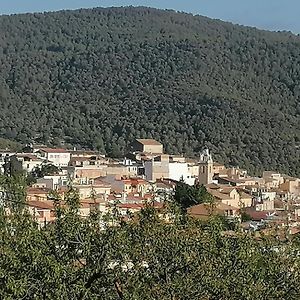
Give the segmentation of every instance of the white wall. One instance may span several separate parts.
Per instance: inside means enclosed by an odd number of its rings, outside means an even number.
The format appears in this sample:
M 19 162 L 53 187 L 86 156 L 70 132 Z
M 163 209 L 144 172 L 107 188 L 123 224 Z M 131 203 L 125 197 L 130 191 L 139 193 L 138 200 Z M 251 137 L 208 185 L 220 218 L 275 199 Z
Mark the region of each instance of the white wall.
M 54 166 L 61 167 L 68 166 L 68 164 L 70 160 L 70 153 L 47 153 L 47 159 L 52 162 Z
M 174 162 L 169 164 L 169 178 L 175 180 L 179 181 L 182 177 L 186 184 L 193 185 L 195 182 L 195 176 L 190 172 L 189 171 L 188 165 L 189 164 L 185 163 Z

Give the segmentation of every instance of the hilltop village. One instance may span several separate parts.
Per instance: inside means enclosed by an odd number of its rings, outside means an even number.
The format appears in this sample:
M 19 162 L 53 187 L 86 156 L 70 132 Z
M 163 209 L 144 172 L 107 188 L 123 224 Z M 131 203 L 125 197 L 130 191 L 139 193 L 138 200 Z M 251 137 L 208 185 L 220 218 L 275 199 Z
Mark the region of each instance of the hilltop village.
M 237 220 L 245 230 L 254 231 L 266 230 L 268 228 L 282 228 L 292 234 L 300 233 L 300 179 L 273 171 L 265 170 L 260 178 L 247 175 L 247 170 L 236 168 L 228 168 L 214 160 L 208 149 L 203 150 L 199 158 L 193 159 L 177 155 L 171 155 L 164 153 L 162 144 L 152 139 L 136 139 L 131 145 L 129 153 L 122 159 L 113 159 L 94 151 L 58 148 L 32 147 L 29 153 L 15 153 L 8 150 L 0 150 L 0 171 L 5 173 L 8 166 L 13 164 L 15 168 L 19 168 L 29 174 L 39 174 L 37 179 L 27 189 L 27 198 L 26 203 L 30 212 L 42 226 L 54 220 L 54 202 L 49 195 L 54 189 L 61 198 L 71 185 L 77 190 L 80 197 L 80 214 L 84 217 L 88 216 L 95 206 L 103 213 L 109 212 L 113 204 L 124 217 L 140 210 L 149 203 L 158 210 L 162 209 L 167 201 L 171 198 L 179 182 L 189 185 L 203 185 L 216 202 L 212 211 L 209 203 L 203 203 L 192 206 L 187 209 L 188 214 L 195 218 L 206 219 L 212 214 L 221 215 L 231 220 Z

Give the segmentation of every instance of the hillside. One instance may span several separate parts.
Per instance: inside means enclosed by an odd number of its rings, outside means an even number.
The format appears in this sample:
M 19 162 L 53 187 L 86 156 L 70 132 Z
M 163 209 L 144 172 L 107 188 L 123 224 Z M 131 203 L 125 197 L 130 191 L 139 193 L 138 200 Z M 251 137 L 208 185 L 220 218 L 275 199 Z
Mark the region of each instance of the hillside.
M 204 17 L 146 8 L 130 8 L 91 9 L 40 14 L 27 14 L 0 17 L 0 136 L 23 143 L 30 141 L 58 144 L 63 141 L 69 144 L 98 149 L 115 156 L 125 152 L 128 143 L 135 137 L 151 137 L 163 142 L 168 152 L 195 155 L 205 146 L 209 147 L 218 159 L 226 164 L 239 165 L 255 173 L 265 169 L 275 169 L 295 175 L 300 175 L 300 38 L 288 33 L 275 33 L 234 25 Z

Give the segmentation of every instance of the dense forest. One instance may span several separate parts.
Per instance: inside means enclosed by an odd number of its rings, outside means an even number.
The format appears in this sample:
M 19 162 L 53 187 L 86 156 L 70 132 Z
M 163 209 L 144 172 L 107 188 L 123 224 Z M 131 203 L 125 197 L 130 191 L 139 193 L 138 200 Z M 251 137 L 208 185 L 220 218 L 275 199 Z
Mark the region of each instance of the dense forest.
M 203 147 L 208 147 L 219 161 L 227 164 L 238 165 L 256 173 L 263 169 L 273 169 L 296 175 L 300 175 L 300 37 L 287 32 L 268 32 L 193 15 L 140 7 L 92 9 L 6 16 L 0 16 L 0 136 L 22 143 L 34 142 L 58 145 L 62 143 L 94 149 L 116 156 L 126 152 L 126 147 L 135 138 L 154 138 L 162 142 L 169 153 L 184 153 L 191 156 L 198 154 Z

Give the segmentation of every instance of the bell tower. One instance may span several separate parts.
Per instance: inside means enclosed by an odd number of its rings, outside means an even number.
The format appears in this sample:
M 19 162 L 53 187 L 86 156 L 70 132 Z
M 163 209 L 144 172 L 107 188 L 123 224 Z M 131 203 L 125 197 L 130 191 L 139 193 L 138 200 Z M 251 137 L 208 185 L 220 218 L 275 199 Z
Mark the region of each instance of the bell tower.
M 204 185 L 212 183 L 213 175 L 214 175 L 213 168 L 213 162 L 211 154 L 210 154 L 208 149 L 204 149 L 200 155 L 199 166 L 199 173 L 198 180 L 199 184 L 203 184 Z

